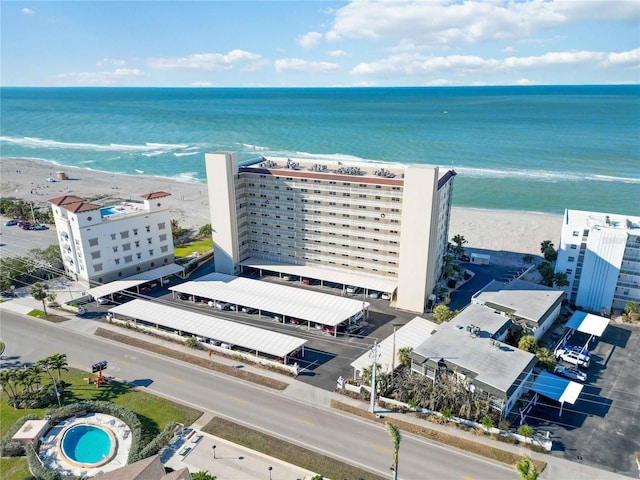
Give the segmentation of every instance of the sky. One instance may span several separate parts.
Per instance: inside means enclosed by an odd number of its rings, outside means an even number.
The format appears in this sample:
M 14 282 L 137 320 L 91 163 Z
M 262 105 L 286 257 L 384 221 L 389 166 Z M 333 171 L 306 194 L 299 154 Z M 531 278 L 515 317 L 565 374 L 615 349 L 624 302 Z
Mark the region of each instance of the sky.
M 310 87 L 630 84 L 640 84 L 640 0 L 471 0 L 241 1 L 42 1 L 36 2 L 6 0 L 0 1 L 0 86 L 146 86 L 169 87 Z

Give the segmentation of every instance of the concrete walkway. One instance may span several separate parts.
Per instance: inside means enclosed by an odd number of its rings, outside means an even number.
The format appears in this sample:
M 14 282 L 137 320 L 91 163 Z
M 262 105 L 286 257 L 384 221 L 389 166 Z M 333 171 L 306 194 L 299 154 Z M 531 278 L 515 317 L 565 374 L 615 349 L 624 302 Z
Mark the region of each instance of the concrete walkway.
M 221 479 L 256 478 L 268 478 L 268 467 L 273 466 L 273 478 L 284 479 L 302 479 L 311 478 L 310 474 L 299 468 L 260 454 L 200 432 L 203 437 L 186 456 L 172 457 L 178 468 L 189 466 L 190 471 L 207 470 Z M 540 461 L 547 462 L 548 466 L 540 477 L 541 479 L 604 480 L 626 478 L 619 475 L 575 462 L 571 462 L 551 455 L 533 452 L 525 447 L 498 442 L 490 437 L 477 435 L 452 427 L 421 420 L 409 415 L 380 411 L 388 419 L 396 418 L 405 422 L 412 422 L 434 430 L 440 431 L 521 455 L 525 454 Z M 243 365 L 243 369 L 262 376 L 275 378 L 289 384 L 282 394 L 320 408 L 331 410 L 330 403 L 332 399 L 355 406 L 365 411 L 368 409 L 368 403 L 299 382 L 289 376 L 248 364 Z M 56 310 L 56 314 L 68 317 L 69 320 L 58 324 L 62 328 L 73 330 L 86 335 L 92 335 L 98 327 L 139 338 L 148 341 L 150 337 L 142 333 L 112 325 L 103 321 L 79 318 L 72 313 Z M 0 305 L 0 311 L 6 310 L 21 314 L 25 314 L 34 309 L 42 309 L 41 303 L 26 295 L 20 295 L 16 298 L 8 299 Z M 154 343 L 192 355 L 197 355 L 219 363 L 234 366 L 239 365 L 237 360 L 219 355 L 209 358 L 206 351 L 196 350 L 154 337 Z M 191 426 L 195 431 L 205 426 L 214 415 L 213 411 L 206 413 Z M 211 446 L 216 445 L 216 457 L 220 454 L 221 458 L 214 459 Z M 282 469 L 282 475 L 275 476 L 276 468 Z

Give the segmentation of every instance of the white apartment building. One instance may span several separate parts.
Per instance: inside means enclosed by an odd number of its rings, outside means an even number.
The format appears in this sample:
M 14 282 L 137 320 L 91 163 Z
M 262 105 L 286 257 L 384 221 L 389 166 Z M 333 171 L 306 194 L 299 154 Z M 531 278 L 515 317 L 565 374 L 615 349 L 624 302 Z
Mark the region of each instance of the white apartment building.
M 276 158 L 260 158 L 239 163 L 236 152 L 206 153 L 207 178 L 214 246 L 215 270 L 221 273 L 236 274 L 246 267 L 251 267 L 390 293 L 396 308 L 421 313 L 439 278 L 443 257 L 446 253 L 454 171 L 440 170 L 437 166 L 414 164 L 410 165 L 329 160 Z
M 174 259 L 174 249 L 168 207 L 164 206 L 163 199 L 171 194 L 164 192 L 155 192 L 141 196 L 142 202 L 122 202 L 118 205 L 107 207 L 98 204 L 87 202 L 82 198 L 70 195 L 61 196 L 49 200 L 53 213 L 65 270 L 79 280 L 92 284 L 100 284 L 124 278 L 172 263 Z
M 555 271 L 566 273 L 569 283 L 565 290 L 570 303 L 591 312 L 607 315 L 613 309 L 621 310 L 630 301 L 640 303 L 640 217 L 573 210 L 565 210 L 563 225 Z

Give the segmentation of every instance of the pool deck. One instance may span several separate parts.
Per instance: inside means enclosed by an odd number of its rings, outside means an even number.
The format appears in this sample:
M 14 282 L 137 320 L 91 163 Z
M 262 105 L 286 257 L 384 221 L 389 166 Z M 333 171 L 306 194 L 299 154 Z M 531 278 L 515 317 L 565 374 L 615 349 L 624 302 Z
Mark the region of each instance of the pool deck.
M 129 428 L 122 420 L 109 415 L 98 413 L 90 413 L 85 416 L 79 417 L 72 417 L 55 425 L 43 438 L 38 454 L 43 464 L 51 470 L 59 472 L 64 475 L 69 475 L 91 477 L 126 466 L 132 439 Z M 109 461 L 97 467 L 81 466 L 74 462 L 68 460 L 62 453 L 59 445 L 63 433 L 69 428 L 76 425 L 87 425 L 85 424 L 96 425 L 113 433 L 117 442 L 114 455 Z

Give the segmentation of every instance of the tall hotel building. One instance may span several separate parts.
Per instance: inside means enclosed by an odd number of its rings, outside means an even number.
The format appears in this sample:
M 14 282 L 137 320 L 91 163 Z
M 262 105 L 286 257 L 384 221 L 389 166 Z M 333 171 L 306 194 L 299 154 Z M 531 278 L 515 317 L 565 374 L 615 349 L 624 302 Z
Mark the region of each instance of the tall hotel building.
M 448 232 L 454 172 L 429 165 L 409 165 L 343 161 L 276 158 L 260 158 L 239 163 L 236 152 L 206 153 L 207 178 L 214 246 L 215 270 L 222 273 L 235 274 L 248 267 L 390 293 L 395 308 L 422 313 L 437 282 L 448 243 Z
M 570 285 L 565 287 L 570 303 L 591 312 L 607 314 L 613 309 L 623 309 L 628 302 L 640 303 L 640 218 L 620 215 L 572 210 L 565 210 L 556 268 L 556 272 L 565 272 Z
M 86 201 L 80 197 L 69 195 L 54 198 L 49 200 L 53 213 L 65 270 L 76 278 L 90 284 L 100 284 L 124 278 L 173 263 L 174 259 L 174 251 L 168 207 L 164 205 L 163 199 L 171 194 L 164 192 L 156 192 L 142 195 L 143 202 L 123 202 L 118 205 L 107 207 Z

